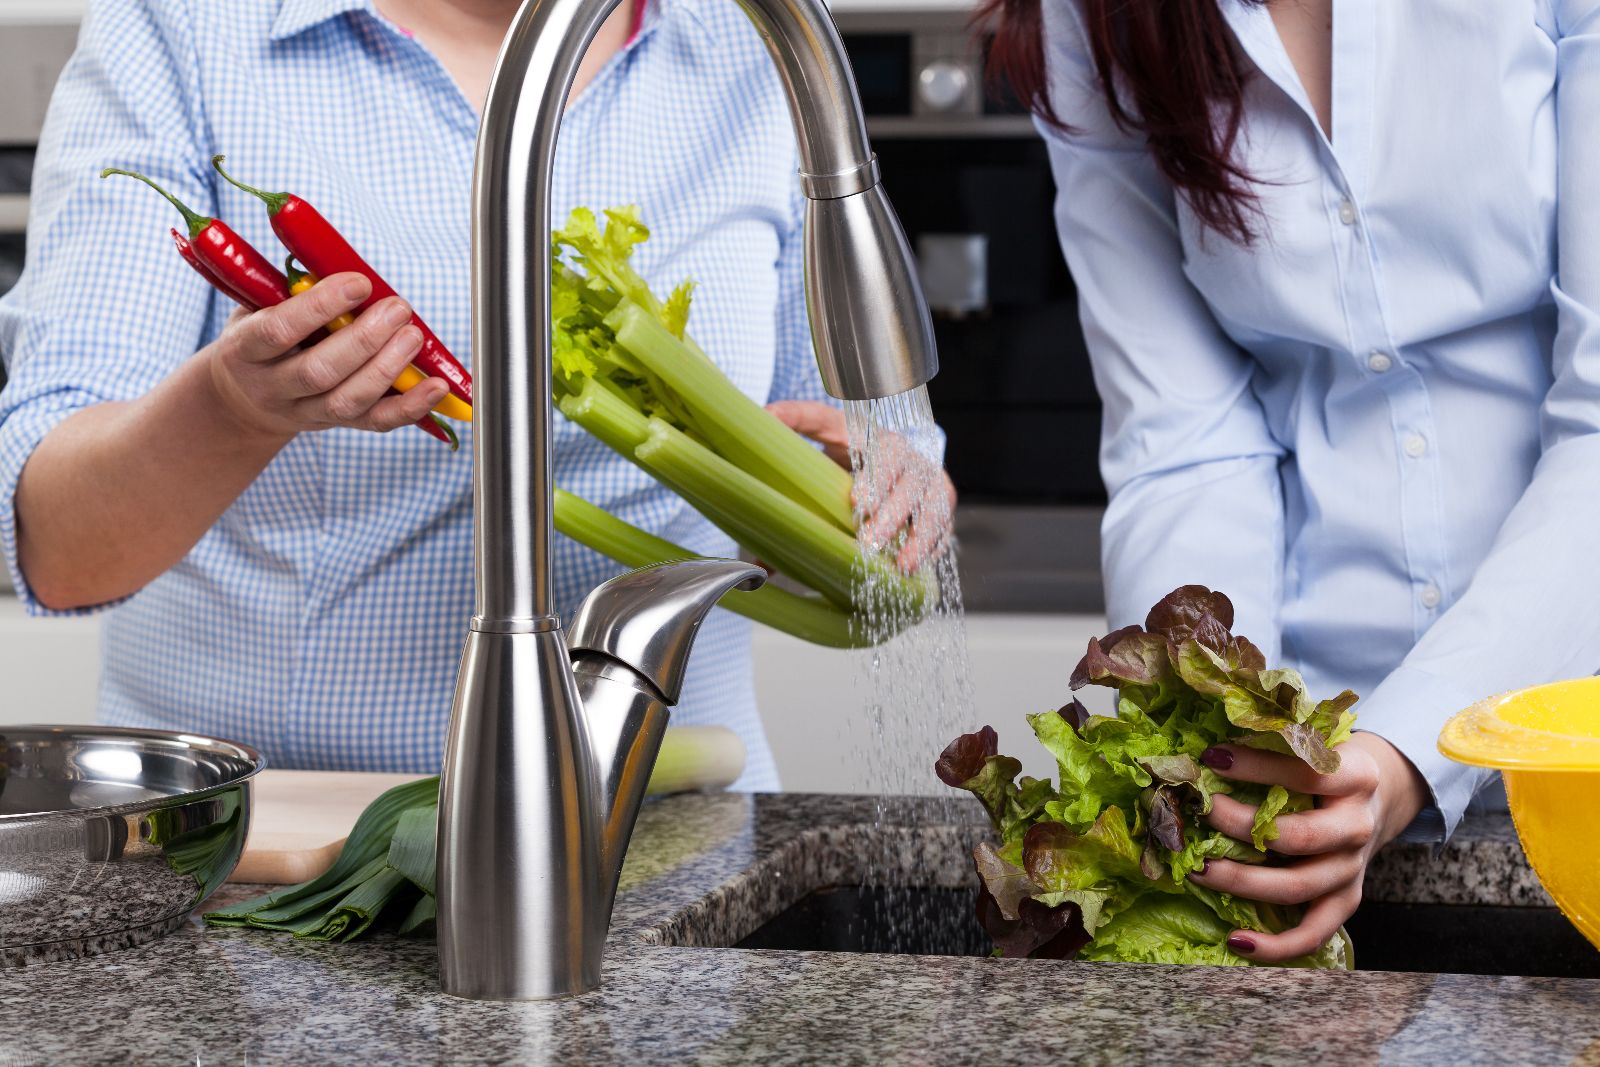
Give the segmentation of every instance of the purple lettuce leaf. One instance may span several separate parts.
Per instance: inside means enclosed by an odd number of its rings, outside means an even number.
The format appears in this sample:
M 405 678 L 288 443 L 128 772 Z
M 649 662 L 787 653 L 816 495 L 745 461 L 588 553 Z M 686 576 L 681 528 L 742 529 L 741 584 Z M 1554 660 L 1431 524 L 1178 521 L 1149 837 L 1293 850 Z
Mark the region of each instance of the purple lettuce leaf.
M 1145 632 L 1136 626 L 1128 626 L 1104 637 L 1090 640 L 1085 654 L 1072 673 L 1069 685 L 1074 691 L 1092 683 L 1119 688 L 1124 685 L 1159 685 L 1172 677 L 1172 668 L 1165 639 L 1157 635 Z
M 986 886 L 980 885 L 976 905 L 977 918 L 1003 958 L 1072 959 L 1092 938 L 1084 925 L 1081 906 L 1070 900 L 1053 907 L 1032 898 L 1019 901 L 1016 920 L 1007 919 Z
M 1187 640 L 1195 640 L 1219 653 L 1225 653 L 1232 641 L 1231 629 L 1234 619 L 1234 610 L 1230 599 L 1224 594 L 1212 591 L 1202 585 L 1185 585 L 1171 592 L 1151 609 L 1145 623 L 1145 629 L 1162 636 L 1176 646 Z
M 958 737 L 946 747 L 935 765 L 935 772 L 943 783 L 973 792 L 983 805 L 997 831 L 1003 830 L 1011 804 L 1019 791 L 1014 780 L 1021 770 L 1021 763 L 1014 758 L 997 754 L 998 738 L 992 727 L 984 726 L 981 730 Z
M 1018 908 L 1022 901 L 1036 895 L 1041 889 L 1029 877 L 1026 871 L 1005 859 L 991 843 L 985 842 L 975 847 L 973 854 L 975 866 L 982 883 L 994 901 L 1004 919 L 1013 922 L 1019 919 Z

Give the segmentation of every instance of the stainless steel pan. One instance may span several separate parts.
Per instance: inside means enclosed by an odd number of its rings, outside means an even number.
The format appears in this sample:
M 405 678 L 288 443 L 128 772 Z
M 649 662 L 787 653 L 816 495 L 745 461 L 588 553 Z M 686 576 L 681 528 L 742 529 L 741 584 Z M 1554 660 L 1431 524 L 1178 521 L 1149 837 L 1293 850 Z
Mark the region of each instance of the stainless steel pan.
M 11 965 L 78 956 L 142 943 L 175 929 L 231 872 L 243 850 L 251 812 L 251 778 L 265 766 L 264 758 L 248 747 L 191 735 L 106 727 L 0 726 L 0 961 Z

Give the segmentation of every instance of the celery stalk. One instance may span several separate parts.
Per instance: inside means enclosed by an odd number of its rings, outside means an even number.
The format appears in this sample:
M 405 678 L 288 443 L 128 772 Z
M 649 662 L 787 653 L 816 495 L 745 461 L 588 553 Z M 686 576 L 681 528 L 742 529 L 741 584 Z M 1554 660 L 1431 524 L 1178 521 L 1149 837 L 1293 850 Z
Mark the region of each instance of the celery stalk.
M 623 456 L 631 458 L 634 450 L 648 437 L 648 417 L 641 413 L 625 399 L 594 379 L 586 379 L 577 393 L 562 398 L 557 404 L 564 415 Z
M 578 394 L 561 399 L 560 409 L 570 419 L 652 475 L 734 539 L 778 569 L 822 593 L 839 608 L 851 609 L 851 566 L 856 557 L 854 540 L 811 512 L 753 478 L 666 423 L 645 416 L 599 381 L 592 379 L 584 382 Z M 687 479 L 644 460 L 638 451 L 648 437 L 652 421 L 679 437 L 689 453 L 684 460 L 691 476 L 697 467 L 710 476 Z M 741 495 L 724 488 L 730 476 L 745 478 L 755 488 Z M 808 533 L 814 544 L 809 552 L 800 541 Z M 798 534 L 792 524 L 804 520 Z
M 752 592 L 731 592 L 718 605 L 750 619 L 812 643 L 835 648 L 860 647 L 867 643 L 859 634 L 852 616 L 819 597 L 803 596 L 770 584 Z M 555 490 L 554 526 L 558 531 L 626 566 L 635 568 L 675 560 L 696 558 L 696 554 L 635 527 L 582 498 L 560 489 Z
M 854 530 L 852 476 L 741 391 L 713 362 L 671 333 L 657 318 L 631 300 L 624 300 L 605 318 L 620 344 L 674 391 L 693 412 L 695 426 L 721 455 L 849 533 Z
M 745 548 L 814 589 L 842 608 L 853 609 L 853 592 L 861 565 L 880 571 L 880 583 L 889 597 L 900 603 L 904 617 L 919 618 L 928 593 L 925 584 L 900 572 L 880 558 L 863 558 L 855 539 L 806 508 L 661 420 L 651 418 L 646 441 L 634 449 L 634 456 L 644 468 L 699 508 L 704 501 L 717 511 L 706 514 Z

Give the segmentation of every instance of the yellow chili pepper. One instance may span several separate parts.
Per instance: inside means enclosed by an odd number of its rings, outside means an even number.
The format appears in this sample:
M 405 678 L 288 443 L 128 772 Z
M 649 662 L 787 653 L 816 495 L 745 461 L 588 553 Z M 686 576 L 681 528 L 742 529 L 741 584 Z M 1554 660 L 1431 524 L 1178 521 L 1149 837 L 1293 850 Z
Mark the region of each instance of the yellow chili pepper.
M 453 393 L 447 392 L 443 398 L 432 409 L 443 416 L 461 421 L 472 421 L 472 408 Z M 427 380 L 426 376 L 412 365 L 407 365 L 392 385 L 398 392 L 405 393 Z M 309 273 L 293 271 L 291 275 L 290 293 L 296 295 L 309 289 L 316 283 L 317 278 Z M 335 332 L 353 323 L 354 319 L 348 312 L 326 324 L 328 332 Z

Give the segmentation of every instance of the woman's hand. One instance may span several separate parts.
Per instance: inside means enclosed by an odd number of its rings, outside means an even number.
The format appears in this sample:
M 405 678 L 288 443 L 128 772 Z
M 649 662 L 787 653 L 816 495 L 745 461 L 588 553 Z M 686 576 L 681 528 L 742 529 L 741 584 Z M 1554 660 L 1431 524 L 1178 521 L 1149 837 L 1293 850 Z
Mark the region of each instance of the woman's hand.
M 224 409 L 244 430 L 265 436 L 286 438 L 300 432 L 340 426 L 383 432 L 413 423 L 427 414 L 449 389 L 441 379 L 430 379 L 406 393 L 388 398 L 385 394 L 420 348 L 423 336 L 410 322 L 411 310 L 398 296 L 377 302 L 349 326 L 308 347 L 297 347 L 321 326 L 354 309 L 371 294 L 371 283 L 359 273 L 342 273 L 319 281 L 315 286 L 274 307 L 235 315 L 221 336 L 201 353 L 211 371 L 211 383 Z
M 1299 926 L 1276 934 L 1238 930 L 1226 941 L 1232 951 L 1263 962 L 1282 962 L 1312 953 L 1331 939 L 1360 903 L 1364 874 L 1372 856 L 1414 819 L 1430 795 L 1424 779 L 1397 749 L 1377 735 L 1360 732 L 1338 747 L 1340 767 L 1330 775 L 1318 775 L 1298 758 L 1239 746 L 1218 746 L 1202 754 L 1202 761 L 1226 778 L 1262 784 L 1277 784 L 1316 797 L 1317 807 L 1305 812 L 1277 816 L 1278 838 L 1267 845 L 1270 852 L 1304 859 L 1277 868 L 1216 859 L 1190 878 L 1208 888 L 1270 903 L 1308 905 Z M 1219 793 L 1207 820 L 1213 827 L 1238 840 L 1249 843 L 1255 808 Z
M 885 441 L 876 485 L 869 488 L 857 483 L 855 503 L 866 519 L 862 534 L 869 545 L 887 545 L 900 530 L 908 528 L 908 534 L 897 555 L 897 566 L 911 572 L 943 549 L 952 530 L 956 491 L 948 475 L 898 437 Z M 843 411 L 822 402 L 790 400 L 771 403 L 767 409 L 790 428 L 823 446 L 824 453 L 847 470 L 851 466 L 847 425 Z M 861 499 L 865 489 L 873 494 L 869 499 Z

